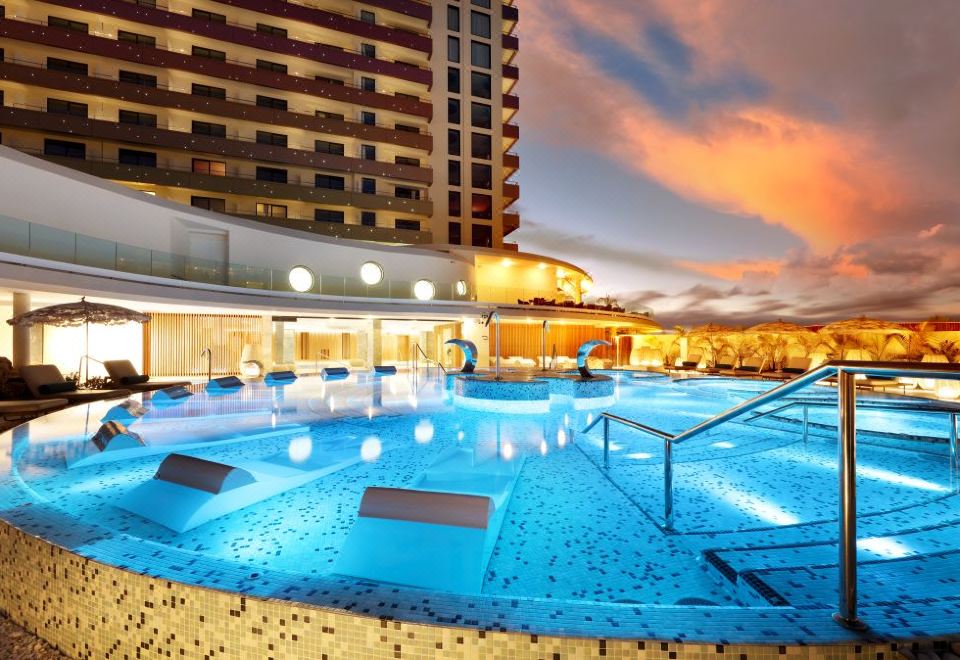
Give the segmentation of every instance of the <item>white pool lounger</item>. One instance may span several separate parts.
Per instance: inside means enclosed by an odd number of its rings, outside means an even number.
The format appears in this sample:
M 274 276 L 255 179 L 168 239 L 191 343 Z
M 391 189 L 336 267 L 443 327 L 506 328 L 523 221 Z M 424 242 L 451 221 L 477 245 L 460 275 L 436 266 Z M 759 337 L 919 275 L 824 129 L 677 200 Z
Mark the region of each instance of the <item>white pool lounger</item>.
M 299 463 L 294 463 L 285 451 L 267 459 L 246 461 L 233 466 L 182 454 L 171 454 L 162 462 L 153 478 L 137 486 L 122 498 L 117 506 L 180 533 L 187 531 L 215 519 L 310 482 L 359 462 L 361 457 L 319 457 Z
M 443 454 L 416 482 L 413 489 L 369 487 L 364 491 L 358 518 L 339 555 L 335 572 L 356 577 L 457 593 L 479 593 L 521 467 L 522 461 L 505 462 L 495 458 L 476 462 L 473 450 L 456 448 Z

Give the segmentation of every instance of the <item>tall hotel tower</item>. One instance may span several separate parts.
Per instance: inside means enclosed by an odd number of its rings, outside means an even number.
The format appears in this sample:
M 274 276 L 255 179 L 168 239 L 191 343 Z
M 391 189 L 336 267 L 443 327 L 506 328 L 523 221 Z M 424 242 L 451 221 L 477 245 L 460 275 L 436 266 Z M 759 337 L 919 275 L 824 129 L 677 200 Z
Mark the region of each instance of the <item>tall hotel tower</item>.
M 511 149 L 520 135 L 513 118 L 520 104 L 512 92 L 517 80 L 517 7 L 494 0 L 297 0 L 0 0 L 0 137 L 2 144 L 186 205 L 328 235 L 399 244 L 445 244 L 501 248 L 520 220 L 511 208 L 520 190 L 510 179 L 520 165 Z

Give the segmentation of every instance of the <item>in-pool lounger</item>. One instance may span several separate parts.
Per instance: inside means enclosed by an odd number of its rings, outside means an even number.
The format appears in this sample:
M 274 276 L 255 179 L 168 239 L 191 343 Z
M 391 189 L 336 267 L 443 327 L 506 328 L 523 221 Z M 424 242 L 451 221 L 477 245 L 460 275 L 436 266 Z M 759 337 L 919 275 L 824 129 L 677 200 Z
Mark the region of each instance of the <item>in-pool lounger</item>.
M 361 456 L 320 456 L 295 463 L 286 451 L 263 460 L 242 461 L 234 466 L 182 454 L 171 454 L 164 459 L 153 478 L 137 486 L 122 498 L 118 505 L 124 509 L 180 533 L 187 531 L 215 519 L 310 482 L 359 462 Z
M 502 461 L 494 457 L 478 461 L 474 450 L 455 448 L 443 454 L 409 489 L 369 487 L 364 493 L 357 520 L 338 558 L 335 572 L 345 575 L 458 593 L 479 593 L 523 460 Z

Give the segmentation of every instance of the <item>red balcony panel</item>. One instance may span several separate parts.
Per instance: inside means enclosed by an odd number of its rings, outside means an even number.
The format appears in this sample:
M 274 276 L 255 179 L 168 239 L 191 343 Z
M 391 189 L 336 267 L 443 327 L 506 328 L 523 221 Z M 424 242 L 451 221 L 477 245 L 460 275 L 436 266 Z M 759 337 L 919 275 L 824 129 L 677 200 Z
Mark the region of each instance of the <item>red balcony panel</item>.
M 502 37 L 502 48 L 505 50 L 513 50 L 515 51 L 519 49 L 519 40 L 517 36 L 509 34 L 504 34 Z
M 381 8 L 408 16 L 425 20 L 429 22 L 432 18 L 432 5 L 412 0 L 362 0 L 363 4 Z
M 520 228 L 521 221 L 519 213 L 503 213 L 503 235 L 506 236 Z
M 514 80 L 519 80 L 519 69 L 516 65 L 503 64 L 503 77 Z
M 349 69 L 390 76 L 427 85 L 432 83 L 432 72 L 408 64 L 389 62 L 366 57 L 327 45 L 306 43 L 274 36 L 235 26 L 207 21 L 158 9 L 143 7 L 130 3 L 107 0 L 45 0 L 46 3 L 106 15 L 110 15 L 164 29 L 176 30 L 208 38 L 312 60 Z
M 119 142 L 192 153 L 200 153 L 246 160 L 254 160 L 344 172 L 351 172 L 424 183 L 432 183 L 432 173 L 429 169 L 268 145 L 231 139 L 196 135 L 179 131 L 64 115 L 20 108 L 2 107 L 0 111 L 0 125 L 44 132 L 60 133 L 100 140 Z
M 520 198 L 520 188 L 518 184 L 508 182 L 504 182 L 503 187 L 503 195 L 505 199 L 505 205 L 508 205 Z
M 520 101 L 518 96 L 511 94 L 503 94 L 503 108 L 518 109 L 520 108 Z
M 519 13 L 518 8 L 514 5 L 510 5 L 502 4 L 502 16 L 504 21 L 516 22 L 519 18 Z
M 511 152 L 505 152 L 503 155 L 503 164 L 504 168 L 514 170 L 519 169 L 520 165 L 520 158 L 518 154 Z
M 390 43 L 428 54 L 433 50 L 430 36 L 418 34 L 400 29 L 367 23 L 358 19 L 315 8 L 290 3 L 283 0 L 214 0 L 219 3 L 262 13 L 270 17 L 279 17 L 307 23 L 366 38 Z
M 393 130 L 387 128 L 287 112 L 156 88 L 147 87 L 110 80 L 36 68 L 10 63 L 0 63 L 0 79 L 37 87 L 117 99 L 123 101 L 160 107 L 175 108 L 219 117 L 251 121 L 266 125 L 283 126 L 321 133 L 351 137 L 371 142 L 391 143 L 428 151 L 432 150 L 432 136 Z
M 513 139 L 515 140 L 520 138 L 520 130 L 518 124 L 512 124 L 508 123 L 503 125 L 503 137 Z
M 64 29 L 32 24 L 10 19 L 0 21 L 0 36 L 56 48 L 62 48 L 135 63 L 141 65 L 182 70 L 249 85 L 255 85 L 285 91 L 307 94 L 320 98 L 330 98 L 353 104 L 393 111 L 408 115 L 430 118 L 432 114 L 431 105 L 421 101 L 386 95 L 309 79 L 297 78 L 287 75 L 216 60 L 212 60 L 84 34 Z

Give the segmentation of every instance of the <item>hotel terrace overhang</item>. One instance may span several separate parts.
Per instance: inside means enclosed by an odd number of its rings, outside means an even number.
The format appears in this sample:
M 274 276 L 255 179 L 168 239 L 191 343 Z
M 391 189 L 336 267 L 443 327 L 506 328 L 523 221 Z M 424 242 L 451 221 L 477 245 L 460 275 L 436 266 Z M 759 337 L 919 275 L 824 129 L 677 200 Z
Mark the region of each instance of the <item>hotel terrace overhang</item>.
M 637 333 L 660 330 L 649 315 L 584 305 L 581 298 L 591 284 L 589 276 L 575 265 L 547 257 L 514 251 L 448 246 L 401 246 L 332 238 L 183 206 L 0 146 L 0 165 L 6 174 L 0 181 L 2 248 L 0 252 L 0 285 L 10 290 L 96 296 L 116 300 L 179 306 L 187 313 L 213 307 L 287 316 L 309 315 L 439 319 L 478 317 L 497 307 L 505 321 L 554 321 L 622 329 Z M 380 268 L 379 281 L 366 283 L 360 271 L 366 263 Z M 299 292 L 290 280 L 295 269 L 309 279 Z

